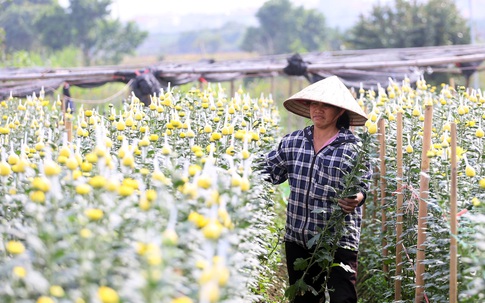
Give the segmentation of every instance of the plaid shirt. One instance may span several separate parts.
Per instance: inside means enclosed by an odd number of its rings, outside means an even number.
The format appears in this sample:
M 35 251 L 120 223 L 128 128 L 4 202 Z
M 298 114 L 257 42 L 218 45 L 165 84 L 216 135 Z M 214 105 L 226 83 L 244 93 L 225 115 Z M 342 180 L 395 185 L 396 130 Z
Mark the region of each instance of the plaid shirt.
M 333 189 L 338 191 L 343 189 L 343 175 L 352 170 L 350 159 L 356 158 L 357 153 L 355 146 L 358 140 L 349 129 L 342 128 L 333 142 L 323 148 L 315 154 L 313 143 L 313 126 L 309 126 L 304 129 L 296 131 L 283 137 L 278 147 L 266 155 L 266 170 L 272 183 L 279 184 L 288 180 L 291 192 L 288 202 L 285 240 L 299 244 L 305 247 L 307 242 L 324 227 L 332 212 L 332 198 L 336 195 Z M 340 247 L 354 250 L 358 250 L 362 217 L 362 210 L 359 205 L 353 212 L 346 215 L 346 229 L 345 234 L 339 241 Z M 313 213 L 313 209 L 326 209 L 326 213 Z M 363 189 L 367 189 L 366 183 L 359 184 Z M 367 177 L 371 175 L 370 170 Z

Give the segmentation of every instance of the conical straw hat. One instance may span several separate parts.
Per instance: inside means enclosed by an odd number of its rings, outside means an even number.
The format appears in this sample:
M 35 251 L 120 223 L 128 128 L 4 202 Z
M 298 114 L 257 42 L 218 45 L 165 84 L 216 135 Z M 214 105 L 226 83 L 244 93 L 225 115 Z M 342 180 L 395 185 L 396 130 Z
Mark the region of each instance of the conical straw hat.
M 305 101 L 313 101 L 325 103 L 345 109 L 346 109 L 350 119 L 350 125 L 355 126 L 363 126 L 367 120 L 367 116 L 361 107 L 352 95 L 349 90 L 341 81 L 337 76 L 332 76 L 312 84 L 285 100 L 283 104 L 286 109 L 291 112 L 310 119 L 309 105 Z

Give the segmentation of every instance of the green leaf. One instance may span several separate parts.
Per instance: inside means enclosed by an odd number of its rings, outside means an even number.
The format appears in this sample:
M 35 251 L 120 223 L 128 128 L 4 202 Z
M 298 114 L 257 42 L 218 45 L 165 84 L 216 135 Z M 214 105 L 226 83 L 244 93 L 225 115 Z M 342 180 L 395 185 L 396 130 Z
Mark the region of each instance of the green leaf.
M 292 300 L 296 297 L 297 289 L 297 285 L 295 284 L 293 284 L 286 289 L 285 293 L 285 297 L 290 298 L 288 299 Z
M 317 241 L 321 238 L 321 234 L 319 234 L 321 233 L 317 234 L 313 237 L 307 242 L 307 246 L 308 248 L 312 248 Z
M 352 269 L 352 267 L 341 262 L 342 263 L 332 263 L 331 267 L 340 267 L 344 269 L 346 271 L 351 273 L 355 273 L 355 270 Z
M 308 266 L 308 259 L 298 258 L 297 258 L 294 263 L 294 269 L 297 270 L 305 270 Z

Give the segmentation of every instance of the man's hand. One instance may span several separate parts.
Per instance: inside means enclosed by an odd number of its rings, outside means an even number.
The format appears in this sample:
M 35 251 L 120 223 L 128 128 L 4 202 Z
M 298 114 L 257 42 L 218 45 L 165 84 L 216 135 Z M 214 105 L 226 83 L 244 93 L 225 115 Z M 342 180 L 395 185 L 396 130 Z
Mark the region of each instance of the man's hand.
M 349 197 L 342 199 L 338 200 L 338 203 L 339 205 L 345 213 L 352 213 L 362 200 L 363 200 L 364 196 L 361 192 L 357 193 L 355 197 Z

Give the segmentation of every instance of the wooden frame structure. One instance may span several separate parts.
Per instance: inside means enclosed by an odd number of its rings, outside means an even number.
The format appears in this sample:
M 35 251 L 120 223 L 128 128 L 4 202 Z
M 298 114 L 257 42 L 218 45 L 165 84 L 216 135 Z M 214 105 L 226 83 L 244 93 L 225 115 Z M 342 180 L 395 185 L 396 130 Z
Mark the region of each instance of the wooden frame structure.
M 249 77 L 273 77 L 286 74 L 283 70 L 288 64 L 289 54 L 257 57 L 253 59 L 220 61 L 208 60 L 193 62 L 161 62 L 152 66 L 105 66 L 74 68 L 64 68 L 54 69 L 48 68 L 26 69 L 0 69 L 0 97 L 4 98 L 10 95 L 23 97 L 44 87 L 47 92 L 55 90 L 65 82 L 69 82 L 71 86 L 92 87 L 99 86 L 109 82 L 121 82 L 128 83 L 141 70 L 152 72 L 164 86 L 169 83 L 173 86 L 203 80 L 210 82 L 224 82 Z M 407 75 L 413 82 L 425 73 L 436 73 L 440 72 L 461 73 L 467 69 L 480 70 L 484 69 L 483 65 L 478 66 L 485 58 L 485 45 L 451 45 L 445 46 L 393 49 L 351 50 L 308 53 L 300 55 L 306 65 L 306 74 L 301 76 L 311 76 L 323 78 L 333 75 L 339 76 L 347 86 L 369 88 L 378 83 L 387 85 L 389 77 L 399 82 Z M 476 63 L 472 67 L 469 63 Z

